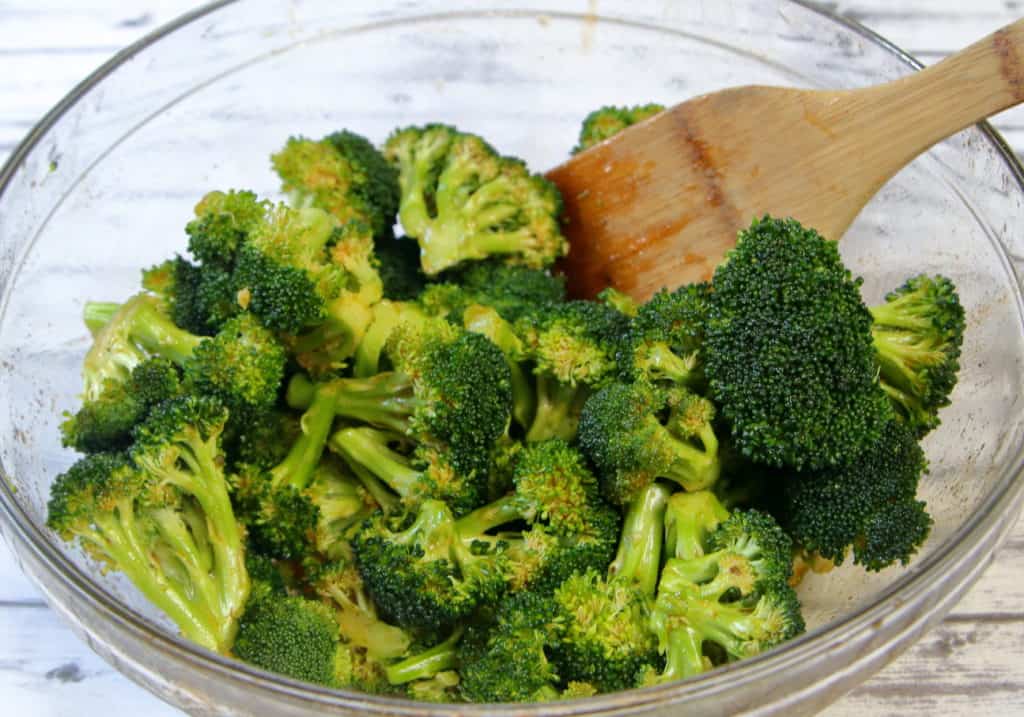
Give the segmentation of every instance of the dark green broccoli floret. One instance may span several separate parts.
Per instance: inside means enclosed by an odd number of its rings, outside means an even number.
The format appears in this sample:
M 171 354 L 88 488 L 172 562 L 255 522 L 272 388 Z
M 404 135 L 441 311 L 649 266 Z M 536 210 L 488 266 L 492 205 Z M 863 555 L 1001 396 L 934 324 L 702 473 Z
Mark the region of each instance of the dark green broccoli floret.
M 135 425 L 144 420 L 150 409 L 161 402 L 179 394 L 181 390 L 179 369 L 171 362 L 161 358 L 150 358 L 134 367 L 127 382 L 110 380 L 98 398 L 91 401 L 85 401 L 79 411 L 60 424 L 63 444 L 83 452 L 125 449 L 130 442 L 130 434 Z
M 544 305 L 561 303 L 566 300 L 565 278 L 554 274 L 547 270 L 487 261 L 473 263 L 452 272 L 447 278 L 457 286 L 469 303 L 482 304 L 493 308 L 507 321 L 514 322 Z M 455 317 L 457 322 L 462 317 Z
M 613 378 L 616 369 L 615 354 L 617 343 L 626 326 L 626 317 L 604 304 L 585 301 L 572 301 L 566 303 L 545 305 L 516 323 L 516 328 L 535 377 L 536 408 L 533 420 L 526 433 L 526 441 L 538 441 L 554 437 L 570 440 L 575 436 L 580 412 L 589 394 Z
M 221 464 L 220 436 L 227 413 L 213 400 L 189 397 L 168 400 L 153 410 L 145 422 L 137 427 L 131 459 L 122 454 L 98 453 L 83 458 L 58 478 L 51 490 L 47 524 L 66 540 L 79 539 L 87 552 L 125 574 L 151 602 L 166 613 L 186 637 L 210 649 L 226 652 L 232 644 L 238 620 L 247 599 L 250 587 L 241 530 L 234 517 Z
M 482 138 L 442 125 L 398 129 L 388 140 L 384 149 L 385 157 L 398 168 L 401 193 L 399 216 L 405 232 L 420 242 L 422 266 L 426 274 L 433 275 L 467 261 L 493 257 L 538 268 L 546 266 L 566 253 L 568 245 L 558 226 L 562 200 L 555 186 L 540 175 L 531 175 L 520 160 L 500 156 Z
M 397 172 L 368 140 L 347 130 L 334 133 L 318 141 L 297 137 L 290 138 L 283 149 L 272 156 L 273 167 L 283 181 L 283 190 L 289 194 L 295 207 L 312 206 L 328 212 L 344 223 L 355 219 L 368 223 L 375 236 L 383 236 L 390 232 L 395 220 L 399 202 Z
M 379 514 L 369 520 L 353 540 L 358 568 L 367 590 L 385 619 L 402 627 L 441 630 L 449 629 L 471 613 L 478 604 L 495 602 L 505 590 L 505 576 L 501 566 L 501 551 L 475 542 L 467 543 L 460 539 L 453 514 L 443 502 L 427 499 L 421 503 L 416 511 L 403 517 L 391 517 Z
M 496 609 L 493 618 L 470 625 L 458 648 L 458 658 L 461 692 L 472 702 L 500 703 L 549 700 L 558 696 L 559 675 L 548 657 L 549 646 L 555 643 L 561 634 L 562 628 L 554 602 L 549 598 L 527 591 L 510 595 Z
M 815 472 L 792 472 L 781 475 L 780 505 L 775 510 L 777 517 L 795 541 L 803 547 L 839 564 L 852 546 L 854 562 L 870 570 L 879 570 L 896 562 L 906 564 L 928 535 L 932 522 L 923 503 L 916 496 L 919 479 L 927 469 L 926 459 L 909 427 L 899 421 L 890 421 L 878 440 L 849 465 Z
M 644 380 L 682 384 L 694 389 L 700 389 L 704 383 L 703 358 L 704 326 L 706 319 L 710 286 L 706 284 L 684 285 L 671 293 L 663 289 L 639 308 L 622 339 L 617 355 L 623 380 L 627 381 Z
M 614 383 L 595 393 L 585 404 L 580 423 L 579 436 L 581 448 L 595 464 L 605 495 L 614 502 L 625 505 L 642 489 L 658 478 L 670 479 L 689 491 L 709 488 L 718 479 L 721 469 L 717 438 L 712 424 L 715 413 L 714 406 L 707 400 L 683 388 L 660 389 L 642 382 L 632 384 Z
M 771 465 L 813 469 L 848 462 L 876 440 L 893 411 L 877 384 L 875 354 L 871 338 L 871 315 L 860 298 L 859 283 L 842 264 L 836 244 L 794 221 L 764 217 L 739 234 L 738 243 L 715 272 L 705 339 L 705 368 L 713 398 L 731 427 L 737 447 L 749 458 Z
M 606 106 L 592 112 L 585 118 L 581 128 L 578 145 L 572 150 L 574 154 L 589 148 L 609 138 L 630 126 L 661 112 L 666 108 L 662 105 L 650 102 L 650 104 L 631 106 Z
M 950 403 L 950 395 L 957 382 L 959 359 L 965 325 L 964 311 L 953 283 L 947 277 L 918 275 L 887 295 L 885 303 L 870 308 L 873 320 L 872 334 L 880 368 L 880 384 L 892 401 L 898 417 L 909 425 L 920 438 L 939 424 L 938 410 Z
M 263 669 L 296 679 L 333 687 L 344 687 L 352 684 L 352 660 L 347 646 L 340 642 L 338 625 L 329 607 L 319 602 L 295 596 L 291 597 L 270 596 L 255 600 L 249 604 L 241 620 L 233 652 L 238 658 Z

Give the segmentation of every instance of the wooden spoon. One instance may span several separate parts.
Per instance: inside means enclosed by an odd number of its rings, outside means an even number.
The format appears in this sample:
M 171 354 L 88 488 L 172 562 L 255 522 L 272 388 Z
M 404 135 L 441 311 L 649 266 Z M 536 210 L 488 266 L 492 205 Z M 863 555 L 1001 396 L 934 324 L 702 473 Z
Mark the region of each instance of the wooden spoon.
M 642 301 L 659 289 L 710 278 L 715 266 L 735 241 L 736 233 L 760 215 L 791 216 L 829 238 L 839 239 L 869 199 L 902 167 L 940 140 L 992 114 L 1024 101 L 1024 23 L 1022 19 L 931 67 L 884 85 L 845 91 L 804 90 L 759 86 L 738 87 L 701 96 L 670 108 L 577 155 L 546 174 L 561 189 L 565 202 L 570 252 L 563 265 L 572 295 L 589 299 L 608 284 Z

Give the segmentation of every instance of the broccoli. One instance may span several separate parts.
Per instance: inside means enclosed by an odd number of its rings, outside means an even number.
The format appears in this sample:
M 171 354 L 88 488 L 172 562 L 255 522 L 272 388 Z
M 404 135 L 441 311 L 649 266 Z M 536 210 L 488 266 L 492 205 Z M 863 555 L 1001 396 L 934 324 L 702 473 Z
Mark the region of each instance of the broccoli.
M 606 106 L 592 112 L 585 118 L 581 128 L 578 145 L 572 150 L 573 154 L 580 152 L 602 142 L 632 125 L 642 121 L 664 110 L 665 106 L 655 103 L 630 107 Z
M 372 306 L 372 317 L 365 334 L 356 349 L 353 361 L 352 372 L 355 377 L 368 378 L 381 372 L 383 355 L 388 341 L 398 326 L 405 322 L 418 322 L 427 318 L 419 306 L 414 303 L 384 299 Z
M 871 315 L 859 296 L 860 279 L 854 279 L 841 262 L 837 245 L 791 219 L 775 219 L 765 216 L 740 233 L 737 243 L 714 273 L 705 333 L 705 369 L 713 399 L 730 425 L 738 450 L 753 460 L 770 465 L 812 470 L 847 463 L 877 439 L 893 411 L 876 381 L 875 353 L 871 339 Z
M 318 465 L 305 491 L 305 495 L 316 509 L 317 515 L 314 543 L 317 553 L 332 559 L 337 559 L 347 547 L 347 542 L 357 527 L 378 508 L 376 501 L 356 477 L 350 473 L 342 462 L 330 456 L 324 456 Z
M 300 137 L 291 137 L 282 149 L 272 156 L 272 163 L 295 207 L 313 206 L 330 213 L 342 223 L 357 219 L 369 225 L 374 236 L 384 236 L 390 233 L 398 209 L 399 193 L 397 172 L 366 138 L 344 129 L 316 141 Z
M 870 308 L 873 321 L 872 334 L 880 368 L 880 385 L 893 403 L 897 416 L 909 425 L 919 438 L 939 425 L 938 410 L 950 403 L 949 396 L 956 384 L 960 352 L 965 326 L 964 311 L 953 283 L 947 277 L 920 275 L 914 277 L 886 296 L 885 303 Z
M 186 637 L 212 650 L 228 652 L 250 590 L 241 530 L 233 513 L 221 464 L 220 436 L 227 414 L 214 400 L 184 396 L 158 405 L 135 431 L 135 443 L 129 456 L 122 453 L 95 453 L 82 458 L 54 482 L 48 507 L 48 526 L 68 541 L 78 538 L 89 554 L 125 574 L 144 596 L 169 616 Z
M 527 591 L 511 595 L 499 604 L 490 618 L 470 625 L 457 649 L 460 690 L 470 701 L 487 703 L 541 701 L 557 698 L 560 679 L 556 669 L 548 657 L 549 647 L 560 636 L 562 627 L 553 600 Z
M 708 284 L 684 285 L 673 292 L 660 291 L 638 309 L 622 339 L 616 355 L 623 381 L 643 380 L 684 385 L 695 390 L 702 390 L 704 382 L 702 349 L 710 288 Z
M 186 225 L 189 251 L 204 268 L 215 267 L 229 272 L 233 267 L 239 250 L 252 232 L 265 221 L 272 208 L 271 202 L 259 200 L 253 192 L 232 190 L 227 192 L 213 191 L 206 194 L 195 207 L 195 218 Z
M 430 679 L 445 671 L 449 671 L 456 666 L 457 662 L 456 646 L 464 630 L 458 626 L 445 640 L 430 648 L 389 665 L 385 669 L 385 674 L 389 683 L 393 685 L 404 685 L 417 681 Z
M 256 666 L 291 678 L 333 687 L 346 687 L 352 684 L 352 657 L 347 646 L 340 641 L 338 625 L 329 607 L 319 602 L 296 596 L 287 597 L 274 596 L 252 601 L 241 618 L 233 653 L 240 659 Z
M 371 517 L 353 539 L 357 566 L 366 588 L 384 619 L 401 627 L 441 631 L 447 630 L 469 615 L 477 605 L 495 602 L 504 591 L 505 581 L 500 549 L 476 542 L 467 543 L 460 539 L 455 518 L 446 504 L 436 500 L 424 500 L 414 512 L 392 517 L 381 513 Z
M 852 548 L 854 562 L 876 572 L 896 562 L 906 564 L 929 534 L 932 521 L 923 502 L 916 499 L 917 488 L 921 475 L 927 471 L 926 458 L 907 424 L 893 420 L 884 429 L 878 441 L 847 466 L 812 472 L 784 472 L 779 477 L 775 494 L 779 504 L 772 509 L 786 530 L 800 546 L 838 564 L 842 563 L 848 551 Z
M 543 269 L 535 269 L 527 266 L 486 261 L 471 263 L 445 274 L 446 283 L 429 285 L 420 300 L 430 308 L 432 292 L 436 295 L 434 302 L 440 310 L 432 313 L 447 313 L 455 323 L 461 323 L 463 309 L 470 304 L 482 304 L 492 308 L 506 321 L 515 322 L 544 305 L 563 303 L 566 299 L 565 278 Z
M 120 308 L 122 306 L 115 302 L 109 302 L 87 301 L 83 308 L 83 322 L 89 331 L 91 336 L 95 337 L 102 328 L 107 325 Z
M 516 329 L 523 342 L 525 354 L 532 365 L 535 378 L 536 408 L 534 417 L 526 433 L 527 442 L 557 437 L 569 440 L 575 436 L 582 407 L 590 393 L 612 379 L 616 368 L 615 359 L 616 343 L 625 326 L 626 317 L 606 305 L 584 301 L 572 301 L 566 303 L 545 305 L 516 323 Z
M 589 683 L 599 691 L 621 690 L 633 686 L 642 670 L 660 667 L 657 640 L 648 625 L 660 564 L 665 509 L 669 491 L 662 484 L 652 483 L 645 488 L 629 506 L 616 557 L 609 568 L 606 578 L 594 570 L 573 574 L 556 589 L 553 598 L 558 622 L 563 626 L 563 633 L 550 648 L 551 658 L 563 680 Z
M 715 410 L 711 402 L 681 387 L 661 389 L 644 382 L 629 384 L 616 382 L 602 389 L 588 399 L 580 419 L 579 438 L 581 449 L 594 462 L 605 495 L 614 502 L 625 505 L 656 478 L 670 479 L 689 491 L 710 488 L 717 480 L 722 470 L 714 424 Z
M 572 573 L 591 569 L 604 571 L 614 556 L 619 535 L 620 520 L 617 512 L 606 503 L 600 495 L 597 482 L 578 450 L 558 438 L 527 445 L 518 453 L 512 473 L 513 492 L 478 509 L 458 520 L 457 529 L 463 540 L 493 545 L 505 551 L 503 563 L 510 589 L 517 591 L 527 589 L 540 593 L 551 591 Z
M 536 412 L 537 396 L 534 383 L 525 364 L 526 357 L 524 344 L 516 333 L 514 327 L 499 315 L 495 309 L 479 304 L 473 304 L 466 307 L 463 313 L 464 328 L 468 331 L 485 336 L 500 349 L 506 360 L 509 370 L 512 405 L 511 414 L 516 423 L 526 430 L 531 426 Z
M 178 327 L 198 335 L 206 336 L 215 334 L 225 322 L 243 311 L 238 299 L 237 287 L 232 272 L 218 265 L 198 266 L 179 256 L 143 271 L 143 287 L 158 296 L 164 303 L 166 312 Z
M 163 401 L 178 395 L 182 390 L 179 370 L 172 362 L 161 358 L 149 358 L 134 366 L 126 383 L 110 379 L 98 398 L 85 401 L 77 413 L 68 416 L 60 426 L 63 444 L 83 452 L 122 450 L 130 445 L 132 429 L 146 417 L 152 408 Z
M 658 637 L 660 651 L 666 656 L 665 667 L 660 673 L 650 668 L 639 676 L 644 685 L 691 677 L 712 668 L 721 650 L 726 661 L 752 656 L 803 632 L 804 626 L 798 599 L 788 583 L 792 566 L 792 542 L 769 515 L 752 510 L 729 513 L 712 494 L 705 491 L 688 494 L 675 494 L 666 508 L 666 550 L 671 554 L 662 571 L 649 627 Z
M 401 194 L 399 217 L 406 234 L 417 239 L 421 248 L 421 261 L 424 272 L 431 276 L 467 261 L 494 257 L 536 268 L 545 267 L 567 252 L 568 244 L 560 229 L 561 197 L 553 184 L 539 175 L 531 175 L 520 160 L 501 156 L 481 138 L 443 125 L 397 129 L 386 142 L 383 155 L 398 169 Z
M 628 295 L 610 286 L 601 291 L 597 296 L 597 299 L 611 308 L 632 319 L 638 315 L 640 307 L 634 299 Z

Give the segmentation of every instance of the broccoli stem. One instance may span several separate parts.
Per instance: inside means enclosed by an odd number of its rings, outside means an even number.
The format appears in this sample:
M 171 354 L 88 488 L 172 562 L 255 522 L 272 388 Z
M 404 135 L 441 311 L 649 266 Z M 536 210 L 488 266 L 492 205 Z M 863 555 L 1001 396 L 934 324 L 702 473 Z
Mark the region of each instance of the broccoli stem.
M 648 596 L 653 596 L 657 585 L 661 556 L 664 514 L 670 493 L 669 488 L 659 483 L 651 483 L 629 504 L 623 527 L 617 554 L 608 571 L 610 579 L 633 582 Z
M 453 548 L 456 543 L 455 522 L 450 510 L 442 501 L 430 499 L 423 502 L 418 509 L 415 521 L 408 529 L 394 535 L 395 544 L 418 545 L 423 551 L 422 559 L 426 562 L 432 562 L 440 560 L 452 560 Z
M 382 484 L 382 482 L 362 465 L 350 462 L 348 465 L 366 491 L 371 495 L 376 502 L 385 513 L 392 513 L 398 506 L 400 501 L 395 495 Z
M 508 495 L 476 510 L 458 519 L 456 524 L 460 535 L 472 538 L 480 536 L 488 530 L 525 517 L 519 500 L 513 495 Z
M 99 547 L 101 551 L 110 557 L 117 566 L 146 598 L 169 616 L 187 638 L 210 649 L 224 652 L 228 645 L 220 641 L 217 628 L 218 622 L 207 606 L 189 599 L 179 586 L 166 579 L 163 573 L 153 569 L 152 558 L 145 539 L 140 534 L 142 529 L 136 526 L 132 501 L 128 499 L 120 502 L 118 510 L 96 518 L 99 531 L 81 535 L 85 539 Z
M 682 679 L 697 675 L 706 671 L 702 650 L 702 640 L 698 632 L 689 626 L 679 625 L 669 631 L 667 642 L 666 665 L 659 681 L 670 681 Z
M 685 616 L 687 624 L 705 641 L 709 640 L 722 646 L 732 658 L 737 659 L 749 656 L 744 645 L 762 630 L 761 625 L 765 618 L 758 615 L 757 610 L 751 611 L 736 607 L 730 603 L 722 603 L 716 600 L 706 600 L 693 596 L 686 599 Z
M 337 400 L 337 392 L 334 384 L 320 384 L 313 389 L 310 402 L 302 416 L 300 423 L 302 433 L 292 445 L 285 459 L 270 471 L 272 487 L 275 491 L 287 486 L 301 491 L 307 487 L 321 458 L 334 419 Z
M 86 303 L 83 309 L 83 320 L 87 328 L 93 336 L 106 325 L 107 325 L 120 308 L 120 304 L 112 302 L 95 302 L 91 301 Z
M 941 365 L 946 359 L 945 354 L 914 335 L 899 332 L 877 331 L 872 335 L 881 374 L 884 381 L 903 391 L 918 395 L 922 394 L 921 380 L 914 370 L 919 367 Z
M 658 476 L 673 480 L 688 492 L 700 491 L 710 487 L 716 482 L 720 474 L 720 463 L 717 456 L 717 441 L 712 432 L 709 438 L 702 429 L 700 433 L 702 442 L 709 441 L 710 445 L 705 444 L 705 450 L 699 449 L 686 440 L 678 438 L 671 430 L 660 424 L 656 416 L 648 416 L 643 419 L 651 425 L 651 431 L 666 448 L 666 454 L 670 460 L 666 461 L 666 467 Z
M 551 376 L 540 374 L 535 377 L 537 401 L 535 414 L 526 436 L 526 442 L 537 442 L 553 438 L 559 438 L 563 440 L 572 440 L 576 434 L 580 411 L 587 394 L 582 388 L 561 383 Z
M 921 315 L 907 308 L 920 302 L 921 298 L 913 293 L 907 293 L 876 306 L 868 307 L 875 324 L 882 324 L 888 327 L 911 330 L 929 329 L 932 325 L 932 318 L 927 315 Z
M 133 312 L 129 322 L 129 334 L 150 353 L 157 354 L 180 365 L 192 355 L 193 350 L 205 339 L 180 329 L 173 321 L 149 302 L 138 302 L 133 305 Z
M 463 629 L 458 627 L 445 641 L 423 652 L 391 665 L 385 669 L 385 674 L 389 683 L 393 685 L 399 685 L 422 679 L 428 679 L 445 670 L 453 669 L 457 664 L 456 644 L 461 637 Z
M 668 380 L 674 383 L 690 386 L 698 381 L 693 360 L 678 356 L 663 342 L 656 342 L 647 347 L 643 359 L 643 365 L 648 374 L 655 380 Z
M 704 547 L 710 534 L 719 524 L 728 518 L 729 513 L 714 494 L 706 491 L 700 491 L 692 493 L 676 493 L 668 501 L 665 517 L 665 552 L 672 557 L 684 559 L 698 558 L 704 554 Z
M 396 372 L 385 372 L 369 378 L 350 378 L 336 379 L 330 383 L 336 394 L 335 411 L 338 416 L 373 425 L 403 434 L 409 431 L 409 419 L 420 402 L 412 393 L 412 380 L 404 374 Z M 303 410 L 310 406 L 316 386 L 306 377 L 298 373 L 290 381 L 285 398 L 291 408 Z
M 395 493 L 404 498 L 412 496 L 421 473 L 410 466 L 409 462 L 405 457 L 391 449 L 387 444 L 392 438 L 391 434 L 368 428 L 346 428 L 338 431 L 328 440 L 331 448 L 346 458 L 349 463 L 361 465 L 389 486 Z

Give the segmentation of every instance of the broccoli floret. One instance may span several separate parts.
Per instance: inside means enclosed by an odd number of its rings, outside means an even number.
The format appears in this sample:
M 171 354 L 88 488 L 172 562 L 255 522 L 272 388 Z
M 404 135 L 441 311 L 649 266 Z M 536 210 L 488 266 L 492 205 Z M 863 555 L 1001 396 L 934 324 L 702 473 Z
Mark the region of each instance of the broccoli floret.
M 48 505 L 48 525 L 67 541 L 77 538 L 92 556 L 123 572 L 154 605 L 163 610 L 188 638 L 210 649 L 228 652 L 250 589 L 241 529 L 235 521 L 221 465 L 223 458 L 219 443 L 227 412 L 213 400 L 190 397 L 169 400 L 156 407 L 135 431 L 136 440 L 130 458 L 123 454 L 97 453 L 83 458 L 55 480 Z
M 648 670 L 640 675 L 641 683 L 652 684 L 690 677 L 711 669 L 722 654 L 727 661 L 751 656 L 798 635 L 804 630 L 799 603 L 788 582 L 792 565 L 792 543 L 772 517 L 754 510 L 729 513 L 711 493 L 674 494 L 667 505 L 665 521 L 666 552 L 670 554 L 662 572 L 649 626 L 658 637 L 660 651 L 667 657 L 664 671 Z
M 548 656 L 548 647 L 557 640 L 562 628 L 557 619 L 557 611 L 551 599 L 528 591 L 510 595 L 496 609 L 493 618 L 470 625 L 457 649 L 461 691 L 469 701 L 491 703 L 538 701 L 551 699 L 558 695 L 559 676 Z
M 880 384 L 893 403 L 897 416 L 909 425 L 919 438 L 939 425 L 938 410 L 950 403 L 950 395 L 957 382 L 959 359 L 965 325 L 964 311 L 952 281 L 942 276 L 918 275 L 887 295 L 885 303 L 869 308 L 873 319 L 872 334 L 880 368 Z
M 248 237 L 266 218 L 272 206 L 269 202 L 259 200 L 255 194 L 249 191 L 231 190 L 227 192 L 215 191 L 207 193 L 195 207 L 195 218 L 186 225 L 189 251 L 204 268 L 216 267 L 228 271 L 233 267 L 237 253 Z
M 633 384 L 613 383 L 591 396 L 584 408 L 580 422 L 579 439 L 581 448 L 594 463 L 605 495 L 616 504 L 627 504 L 645 487 L 658 478 L 670 479 L 689 491 L 707 489 L 715 483 L 721 472 L 718 442 L 712 423 L 715 413 L 714 406 L 707 400 L 683 388 L 661 389 L 642 382 Z
M 468 331 L 485 336 L 500 349 L 505 358 L 509 368 L 512 405 L 512 417 L 519 426 L 526 430 L 531 426 L 536 412 L 537 397 L 534 383 L 525 364 L 526 359 L 525 346 L 516 333 L 514 327 L 499 315 L 495 309 L 479 304 L 473 304 L 466 307 L 463 313 L 464 328 Z
M 383 154 L 398 169 L 401 194 L 399 217 L 405 232 L 420 242 L 422 267 L 427 275 L 433 275 L 467 261 L 494 257 L 536 268 L 545 267 L 567 252 L 568 244 L 560 229 L 561 197 L 553 184 L 540 175 L 531 175 L 520 160 L 500 156 L 482 138 L 442 125 L 398 129 L 386 142 Z
M 347 646 L 340 642 L 338 625 L 330 608 L 322 603 L 296 596 L 288 597 L 273 596 L 251 601 L 240 622 L 233 652 L 239 659 L 266 670 L 299 680 L 335 687 L 343 687 L 352 685 L 352 658 Z
M 708 284 L 684 285 L 671 293 L 663 289 L 639 308 L 622 339 L 617 355 L 622 377 L 627 382 L 642 380 L 680 384 L 700 391 L 704 383 L 702 349 L 710 288 Z
M 384 619 L 405 628 L 419 628 L 444 632 L 469 615 L 478 604 L 495 602 L 504 591 L 505 578 L 500 566 L 500 551 L 478 543 L 465 543 L 460 539 L 453 514 L 443 502 L 427 499 L 421 503 L 416 511 L 403 517 L 378 514 L 369 520 L 353 540 L 357 565 L 367 590 Z
M 356 477 L 351 474 L 342 462 L 331 456 L 323 456 L 304 494 L 316 509 L 317 519 L 314 543 L 317 553 L 336 560 L 347 548 L 347 543 L 358 526 L 378 509 L 378 505 Z
M 328 212 L 343 223 L 353 220 L 367 222 L 375 236 L 383 236 L 390 232 L 398 209 L 399 195 L 397 172 L 368 140 L 357 134 L 346 130 L 333 133 L 318 141 L 297 137 L 290 138 L 283 149 L 272 156 L 272 165 L 283 181 L 282 189 L 290 195 L 293 204 L 298 207 L 313 206 Z
M 877 383 L 875 353 L 871 338 L 871 315 L 860 298 L 859 283 L 842 264 L 836 244 L 791 219 L 762 218 L 740 233 L 737 244 L 715 272 L 706 327 L 705 368 L 713 398 L 731 427 L 737 446 L 746 457 L 770 465 L 812 469 L 847 463 L 876 440 L 893 411 Z
M 572 150 L 574 154 L 582 151 L 602 142 L 632 125 L 642 121 L 664 110 L 665 106 L 655 103 L 632 106 L 606 106 L 592 112 L 585 118 L 581 128 L 578 145 Z
M 775 513 L 792 538 L 802 547 L 838 564 L 842 563 L 851 546 L 855 563 L 869 570 L 879 570 L 897 562 L 906 564 L 929 534 L 932 522 L 924 504 L 916 496 L 919 479 L 928 468 L 925 456 L 908 426 L 898 421 L 890 421 L 878 440 L 849 465 L 815 472 L 793 472 L 780 475 L 780 504 Z
M 311 583 L 316 594 L 334 609 L 343 640 L 349 644 L 354 651 L 363 651 L 368 658 L 381 664 L 406 657 L 414 640 L 411 634 L 380 619 L 375 605 L 366 591 L 361 577 L 351 555 L 346 555 L 320 568 Z
M 271 331 L 262 326 L 252 314 L 244 313 L 228 321 L 216 335 L 199 343 L 184 364 L 185 380 L 191 390 L 204 395 L 212 395 L 223 401 L 230 411 L 268 408 L 276 402 L 287 359 L 285 349 Z
M 551 591 L 572 573 L 592 569 L 604 571 L 615 553 L 620 523 L 617 512 L 600 497 L 597 481 L 587 468 L 581 453 L 563 441 L 553 440 L 528 445 L 519 452 L 512 472 L 513 492 L 486 505 L 458 520 L 457 527 L 462 540 L 493 544 L 504 548 L 506 559 L 504 565 L 510 587 L 514 590 L 530 589 L 539 593 Z M 527 525 L 525 529 L 515 527 L 521 523 Z
M 599 691 L 625 690 L 635 684 L 636 676 L 646 669 L 655 669 L 660 666 L 657 641 L 648 624 L 660 565 L 665 507 L 670 491 L 662 484 L 652 483 L 637 496 L 628 509 L 617 554 L 605 577 L 593 570 L 573 574 L 555 590 L 553 598 L 558 621 L 563 625 L 564 632 L 549 652 L 563 680 L 589 683 Z
M 368 378 L 381 372 L 383 354 L 387 343 L 398 326 L 405 322 L 422 322 L 426 317 L 419 305 L 410 302 L 392 301 L 385 299 L 372 306 L 372 317 L 365 334 L 357 346 L 353 362 L 352 372 L 355 377 Z
M 616 368 L 615 358 L 616 344 L 625 328 L 626 317 L 605 305 L 584 301 L 573 301 L 565 303 L 545 305 L 516 323 L 516 329 L 523 342 L 525 354 L 532 366 L 535 377 L 536 408 L 534 418 L 526 433 L 526 440 L 530 442 L 555 437 L 571 440 L 576 434 L 580 411 L 589 394 L 613 378 Z
M 627 317 L 634 318 L 638 315 L 640 307 L 632 297 L 610 286 L 601 291 L 597 296 L 598 300 Z
M 128 447 L 133 427 L 143 420 L 152 408 L 163 401 L 178 395 L 181 391 L 181 382 L 178 368 L 170 361 L 160 358 L 149 358 L 134 367 L 127 382 L 110 380 L 98 398 L 90 401 L 86 400 L 76 414 L 70 416 L 60 425 L 63 444 L 83 452 L 115 450 L 121 450 Z
M 549 270 L 531 268 L 527 266 L 486 261 L 472 263 L 451 272 L 445 277 L 458 287 L 469 303 L 483 304 L 494 309 L 507 321 L 514 322 L 531 313 L 539 306 L 562 303 L 566 300 L 566 290 L 564 277 L 552 274 Z

